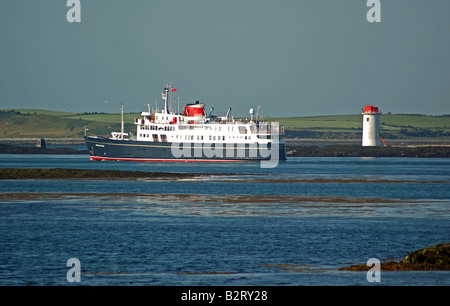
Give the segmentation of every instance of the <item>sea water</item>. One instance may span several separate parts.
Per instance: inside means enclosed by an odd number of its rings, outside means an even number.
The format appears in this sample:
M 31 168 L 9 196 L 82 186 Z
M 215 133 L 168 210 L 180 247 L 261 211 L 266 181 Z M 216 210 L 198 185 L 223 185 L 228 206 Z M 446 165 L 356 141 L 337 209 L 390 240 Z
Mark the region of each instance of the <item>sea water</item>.
M 94 162 L 84 155 L 4 155 L 0 156 L 0 168 L 42 168 L 111 169 L 135 171 L 224 174 L 172 180 L 158 179 L 116 180 L 0 180 L 0 285 L 194 285 L 234 286 L 335 285 L 450 285 L 450 271 L 400 272 L 380 271 L 380 283 L 369 283 L 365 272 L 344 272 L 337 269 L 349 265 L 365 263 L 372 257 L 381 261 L 400 260 L 409 252 L 436 244 L 450 242 L 450 159 L 402 158 L 290 158 L 273 169 L 261 169 L 258 163 L 184 163 Z M 80 260 L 80 283 L 69 283 L 67 261 L 72 258 Z

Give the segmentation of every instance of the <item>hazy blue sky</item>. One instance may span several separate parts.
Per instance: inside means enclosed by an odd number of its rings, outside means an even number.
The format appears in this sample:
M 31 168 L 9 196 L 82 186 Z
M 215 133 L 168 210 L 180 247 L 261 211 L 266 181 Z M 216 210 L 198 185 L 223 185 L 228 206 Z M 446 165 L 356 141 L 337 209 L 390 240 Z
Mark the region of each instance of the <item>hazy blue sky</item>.
M 183 105 L 199 99 L 221 115 L 231 106 L 233 115 L 247 115 L 249 108 L 261 105 L 261 116 L 307 116 L 341 114 L 359 114 L 363 105 L 376 104 L 386 113 L 450 114 L 450 0 L 381 0 L 381 23 L 368 23 L 366 0 L 88 0 L 81 0 L 81 23 L 68 23 L 66 0 L 0 0 L 0 108 L 31 108 L 85 112 L 119 112 L 122 101 L 127 112 L 144 111 L 147 103 L 162 105 L 160 92 L 167 81 L 173 84 Z

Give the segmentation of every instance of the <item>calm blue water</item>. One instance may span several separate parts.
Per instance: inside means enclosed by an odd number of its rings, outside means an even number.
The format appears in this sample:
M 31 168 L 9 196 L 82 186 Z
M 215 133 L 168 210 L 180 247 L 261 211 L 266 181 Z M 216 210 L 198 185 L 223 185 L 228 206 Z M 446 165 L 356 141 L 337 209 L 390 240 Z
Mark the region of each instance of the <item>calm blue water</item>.
M 273 169 L 261 169 L 257 163 L 222 164 L 180 163 L 94 162 L 85 156 L 41 155 L 0 155 L 0 168 L 56 168 L 111 169 L 166 172 L 199 172 L 241 174 L 235 175 L 171 181 L 46 180 L 0 180 L 0 285 L 68 285 L 66 261 L 70 258 L 79 258 L 81 265 L 81 285 L 375 285 L 367 281 L 365 272 L 337 272 L 338 267 L 366 262 L 373 257 L 382 261 L 402 258 L 411 251 L 440 243 L 450 242 L 450 159 L 367 158 L 292 158 Z M 450 285 L 450 272 L 382 272 L 380 285 Z M 291 182 L 304 179 L 327 179 L 329 182 Z M 337 183 L 333 179 L 350 179 L 350 183 Z

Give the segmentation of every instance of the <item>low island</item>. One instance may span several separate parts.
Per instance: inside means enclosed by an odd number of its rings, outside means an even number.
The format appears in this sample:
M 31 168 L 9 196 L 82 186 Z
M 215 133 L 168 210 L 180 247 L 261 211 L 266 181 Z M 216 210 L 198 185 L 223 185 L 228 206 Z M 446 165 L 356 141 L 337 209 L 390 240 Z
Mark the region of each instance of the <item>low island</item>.
M 434 246 L 421 249 L 407 254 L 403 260 L 396 262 L 397 261 L 381 262 L 381 271 L 434 271 L 440 270 L 449 271 L 450 269 L 450 243 L 445 244 L 439 244 Z M 373 267 L 363 264 L 359 264 L 341 268 L 338 270 L 345 271 L 367 271 Z

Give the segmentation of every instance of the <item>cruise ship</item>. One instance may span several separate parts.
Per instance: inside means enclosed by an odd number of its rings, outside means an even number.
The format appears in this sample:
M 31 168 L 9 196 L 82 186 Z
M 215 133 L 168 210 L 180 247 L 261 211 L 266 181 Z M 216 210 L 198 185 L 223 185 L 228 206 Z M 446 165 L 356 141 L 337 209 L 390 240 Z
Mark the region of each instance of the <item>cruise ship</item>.
M 112 132 L 109 137 L 85 135 L 86 144 L 89 151 L 91 160 L 140 161 L 174 161 L 197 162 L 224 162 L 265 161 L 268 168 L 276 166 L 278 162 L 286 160 L 286 153 L 283 127 L 275 123 L 259 120 L 253 109 L 249 110 L 250 118 L 244 119 L 235 119 L 230 115 L 231 107 L 224 116 L 212 116 L 213 107 L 208 115 L 205 110 L 205 104 L 198 102 L 186 105 L 181 113 L 170 112 L 169 107 L 171 96 L 177 90 L 168 84 L 162 93 L 162 98 L 164 102 L 164 109 L 151 112 L 149 107 L 148 111 L 141 113 L 142 118 L 135 118 L 136 133 L 124 133 L 123 106 L 122 111 L 121 132 Z

